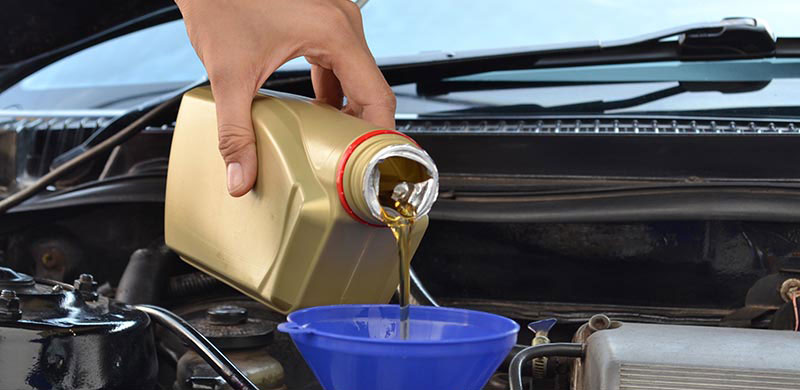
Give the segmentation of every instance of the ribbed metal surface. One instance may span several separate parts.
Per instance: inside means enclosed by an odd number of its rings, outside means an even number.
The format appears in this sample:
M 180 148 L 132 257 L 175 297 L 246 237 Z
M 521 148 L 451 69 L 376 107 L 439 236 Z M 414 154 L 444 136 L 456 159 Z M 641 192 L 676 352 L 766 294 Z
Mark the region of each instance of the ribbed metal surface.
M 17 116 L 13 117 L 0 117 L 0 131 L 13 131 L 19 134 L 18 139 L 18 147 L 26 152 L 19 157 L 24 159 L 18 162 L 18 175 L 28 175 L 32 177 L 42 176 L 49 171 L 49 166 L 54 158 L 82 143 L 96 130 L 108 124 L 113 118 L 102 116 L 44 116 L 40 117 Z
M 568 134 L 641 134 L 645 135 L 690 134 L 712 135 L 719 134 L 788 134 L 800 135 L 800 121 L 756 121 L 736 119 L 702 119 L 626 118 L 604 118 L 600 119 L 588 118 L 563 119 L 492 120 L 437 120 L 414 119 L 397 121 L 397 130 L 409 133 L 469 133 L 474 134 L 491 133 Z
M 620 390 L 800 390 L 800 372 L 763 371 L 734 369 L 670 366 L 660 365 L 623 363 L 620 367 Z
M 51 117 L 0 117 L 0 130 L 13 130 L 20 131 L 28 129 L 38 130 L 53 129 L 51 130 L 68 129 L 94 129 L 103 126 L 114 118 L 109 117 L 79 116 L 74 117 L 62 116 L 53 116 Z

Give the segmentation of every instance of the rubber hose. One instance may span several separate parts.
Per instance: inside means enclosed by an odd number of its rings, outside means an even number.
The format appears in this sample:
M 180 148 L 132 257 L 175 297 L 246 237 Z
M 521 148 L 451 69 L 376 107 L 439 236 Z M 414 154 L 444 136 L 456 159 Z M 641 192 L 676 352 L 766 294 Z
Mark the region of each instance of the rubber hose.
M 233 390 L 259 390 L 231 361 L 198 331 L 184 320 L 175 314 L 161 307 L 149 305 L 134 305 L 135 308 L 148 314 L 150 318 L 175 334 L 185 342 L 215 370 L 230 386 Z
M 200 272 L 194 272 L 194 273 L 178 275 L 170 278 L 168 289 L 168 294 L 171 296 L 185 296 L 206 291 L 212 289 L 221 284 L 219 280 L 210 275 Z
M 90 160 L 99 156 L 125 141 L 143 129 L 145 124 L 179 101 L 183 94 L 179 94 L 158 105 L 148 112 L 107 139 L 90 148 L 83 153 L 57 167 L 38 179 L 32 184 L 0 201 L 0 215 L 30 198 L 41 191 L 67 173 Z
M 567 357 L 580 358 L 584 356 L 584 346 L 580 343 L 550 343 L 532 346 L 524 349 L 515 355 L 510 364 L 509 369 L 509 380 L 511 390 L 524 390 L 522 379 L 522 366 L 533 359 L 541 357 Z
M 498 370 L 508 371 L 512 361 L 515 356 L 524 349 L 530 347 L 530 345 L 519 344 L 515 344 L 509 353 L 503 361 L 499 367 Z M 523 366 L 523 370 L 522 373 L 523 375 L 532 373 L 530 372 L 532 371 L 528 369 L 527 366 Z

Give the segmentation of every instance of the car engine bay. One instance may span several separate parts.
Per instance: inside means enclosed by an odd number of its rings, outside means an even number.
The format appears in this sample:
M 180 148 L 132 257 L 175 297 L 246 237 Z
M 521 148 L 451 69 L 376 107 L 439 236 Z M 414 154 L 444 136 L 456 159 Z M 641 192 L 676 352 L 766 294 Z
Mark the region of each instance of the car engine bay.
M 468 309 L 506 321 L 516 341 L 482 390 L 799 390 L 800 280 L 800 120 L 789 96 L 796 88 L 800 38 L 777 36 L 760 18 L 736 17 L 713 22 L 684 25 L 625 39 L 570 44 L 467 51 L 440 51 L 375 60 L 397 99 L 396 130 L 371 130 L 401 139 L 405 155 L 426 156 L 416 182 L 401 178 L 406 190 L 382 185 L 378 151 L 360 168 L 374 203 L 363 204 L 380 223 L 379 191 L 399 209 L 414 196 L 427 200 L 422 226 L 429 226 L 402 278 L 408 277 L 412 304 L 424 309 Z M 291 332 L 312 333 L 290 317 L 348 288 L 354 276 L 329 289 L 328 275 L 381 251 L 342 250 L 338 259 L 319 242 L 353 239 L 349 225 L 325 225 L 345 212 L 367 225 L 347 203 L 347 156 L 338 160 L 329 122 L 315 121 L 317 159 L 307 157 L 305 134 L 281 133 L 296 155 L 295 164 L 314 182 L 320 204 L 308 234 L 291 243 L 308 268 L 328 259 L 328 267 L 306 279 L 297 261 L 280 284 L 292 299 L 278 306 L 261 294 L 272 281 L 263 275 L 261 252 L 246 261 L 255 276 L 238 285 L 223 277 L 236 263 L 219 262 L 219 273 L 172 244 L 165 229 L 168 171 L 175 172 L 178 139 L 179 109 L 184 92 L 209 84 L 188 40 L 174 33 L 185 29 L 176 6 L 169 6 L 73 43 L 0 68 L 0 389 L 342 390 L 326 386 Z M 181 181 L 181 196 L 170 198 L 190 216 L 203 206 L 206 237 L 182 230 L 203 254 L 229 261 L 211 241 L 222 234 L 215 223 L 229 197 L 195 197 L 198 188 L 216 188 L 208 177 L 216 161 L 195 159 L 194 142 L 181 149 L 188 180 Z M 304 208 L 304 193 L 291 179 L 277 182 L 290 207 L 272 199 L 270 222 L 288 230 L 250 229 L 276 258 L 293 226 L 285 210 Z M 315 96 L 309 70 L 303 65 L 279 70 L 262 85 L 279 96 Z M 188 116 L 212 129 L 204 145 L 218 144 L 209 88 Z M 342 358 L 326 361 L 336 377 L 352 376 L 354 362 L 345 336 L 333 343 Z M 167 43 L 135 67 L 118 53 L 135 51 L 160 37 Z M 101 84 L 83 66 L 94 53 L 120 68 L 100 66 L 109 80 Z M 389 296 L 396 285 L 365 271 L 372 278 L 363 295 L 376 302 L 379 287 Z M 151 72 L 169 61 L 195 65 L 175 74 Z M 364 366 L 376 372 L 378 354 L 367 347 Z M 120 69 L 143 73 L 135 81 L 114 79 Z M 282 100 L 283 114 L 280 124 L 299 116 Z M 39 87 L 26 87 L 23 80 L 40 72 Z M 407 298 L 401 286 L 389 302 L 402 304 Z M 312 280 L 321 292 L 310 299 L 304 293 Z M 366 133 L 344 143 L 351 154 Z M 463 349 L 464 362 L 486 351 Z M 323 164 L 338 176 L 315 177 Z M 443 369 L 431 353 L 425 369 Z M 332 239 L 321 226 L 343 226 Z M 409 250 L 394 231 L 401 258 Z M 476 364 L 459 372 L 465 377 L 482 369 Z M 358 318 L 347 326 L 370 328 Z M 468 338 L 488 350 L 485 338 Z M 461 317 L 455 327 L 468 328 L 469 321 Z M 432 382 L 429 371 L 414 379 Z M 405 345 L 425 344 L 404 336 Z
M 788 173 L 795 166 L 797 133 L 792 121 L 732 121 L 636 118 L 564 118 L 556 119 L 400 119 L 397 126 L 427 148 L 441 169 L 441 188 L 428 233 L 415 257 L 412 294 L 417 303 L 482 310 L 510 317 L 522 325 L 517 345 L 484 389 L 517 389 L 508 373 L 518 371 L 526 389 L 623 389 L 796 388 L 800 373 L 793 357 L 800 278 L 800 214 L 794 205 L 798 189 Z M 163 323 L 142 314 L 148 304 L 166 308 L 200 332 L 260 389 L 320 389 L 319 384 L 287 335 L 275 329 L 286 318 L 181 261 L 163 242 L 163 190 L 176 105 L 171 104 L 139 125 L 136 133 L 100 157 L 60 178 L 43 193 L 0 216 L 0 319 L 0 388 L 131 388 L 212 389 L 235 388 L 208 361 L 209 357 Z M 17 115 L 0 123 L 0 145 L 31 145 L 26 157 L 3 152 L 6 192 L 36 180 L 65 152 L 86 141 L 98 126 L 127 126 L 132 120 L 97 116 L 69 117 L 27 117 Z M 772 178 L 752 181 L 752 172 L 767 166 Z M 527 356 L 515 355 L 530 345 L 550 347 Z M 747 135 L 766 133 L 773 136 L 756 139 Z

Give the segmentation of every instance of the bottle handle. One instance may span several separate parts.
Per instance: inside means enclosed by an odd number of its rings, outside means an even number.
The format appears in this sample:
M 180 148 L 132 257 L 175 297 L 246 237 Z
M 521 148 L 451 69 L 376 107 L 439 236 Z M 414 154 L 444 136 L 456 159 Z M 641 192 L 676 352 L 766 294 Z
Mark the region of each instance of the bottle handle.
M 308 334 L 313 333 L 311 329 L 293 322 L 284 322 L 277 325 L 277 329 L 282 332 L 292 335 Z

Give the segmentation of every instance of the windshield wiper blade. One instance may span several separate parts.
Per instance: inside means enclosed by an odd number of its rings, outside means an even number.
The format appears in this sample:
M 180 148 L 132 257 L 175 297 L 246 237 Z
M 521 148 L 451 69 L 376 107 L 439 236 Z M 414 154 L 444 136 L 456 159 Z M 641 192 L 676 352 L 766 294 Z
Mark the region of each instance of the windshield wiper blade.
M 425 116 L 457 116 L 465 114 L 477 114 L 485 112 L 494 114 L 507 113 L 550 114 L 575 113 L 589 113 L 596 114 L 619 109 L 631 108 L 687 92 L 706 92 L 737 93 L 758 91 L 769 85 L 770 81 L 758 81 L 754 82 L 680 82 L 676 85 L 629 98 L 616 100 L 602 100 L 590 101 L 547 107 L 535 104 L 523 104 L 500 106 L 483 106 L 459 110 L 445 111 L 429 114 Z

